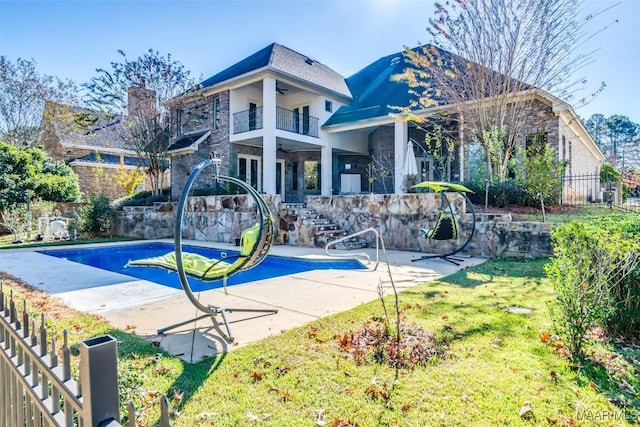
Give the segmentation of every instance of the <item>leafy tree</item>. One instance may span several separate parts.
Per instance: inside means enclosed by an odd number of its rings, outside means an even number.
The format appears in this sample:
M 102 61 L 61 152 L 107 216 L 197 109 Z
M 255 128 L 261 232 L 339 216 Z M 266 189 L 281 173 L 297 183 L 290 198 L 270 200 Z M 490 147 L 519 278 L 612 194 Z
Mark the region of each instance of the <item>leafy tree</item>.
M 170 53 L 163 57 L 159 52 L 151 50 L 131 61 L 122 50 L 118 51 L 122 58 L 122 62 L 111 62 L 111 70 L 97 69 L 97 76 L 93 77 L 89 83 L 84 85 L 87 90 L 86 101 L 91 105 L 110 112 L 120 114 L 128 113 L 127 123 L 131 131 L 131 142 L 139 156 L 146 160 L 148 173 L 150 178 L 153 194 L 159 194 L 164 185 L 163 178 L 168 166 L 167 150 L 170 136 L 169 115 L 165 103 L 193 86 L 194 82 L 182 64 L 172 59 Z
M 37 71 L 35 61 L 18 58 L 14 64 L 2 55 L 0 59 L 0 138 L 7 143 L 19 147 L 25 147 L 33 145 L 36 141 L 39 133 L 45 102 L 50 101 L 78 103 L 77 95 L 78 91 L 76 84 L 70 80 L 62 80 L 56 77 L 42 74 Z
M 405 49 L 405 57 L 411 66 L 395 79 L 408 83 L 419 100 L 410 108 L 425 108 L 438 105 L 451 105 L 464 121 L 472 136 L 484 147 L 487 165 L 487 179 L 503 181 L 508 177 L 509 163 L 536 98 L 536 87 L 558 94 L 562 99 L 571 99 L 582 83 L 571 79 L 572 73 L 589 59 L 589 55 L 577 53 L 575 48 L 585 36 L 579 16 L 579 3 L 574 0 L 452 0 L 444 4 L 436 3 L 435 17 L 430 19 L 428 31 L 434 43 L 417 49 Z
M 617 115 L 611 115 L 606 121 L 606 132 L 609 142 L 609 146 L 612 162 L 617 165 L 619 161 L 619 154 L 622 154 L 621 165 L 624 168 L 624 151 L 627 146 L 634 142 L 640 133 L 640 125 L 631 121 L 627 116 Z
M 612 165 L 608 163 L 603 163 L 600 168 L 600 181 L 601 183 L 617 181 L 621 178 L 621 173 Z
M 536 200 L 542 200 L 544 204 L 553 204 L 559 201 L 562 188 L 562 178 L 567 162 L 560 162 L 555 160 L 555 150 L 543 141 L 536 139 L 526 150 L 526 155 L 524 163 L 524 176 L 519 177 L 525 192 L 531 201 Z
M 120 156 L 120 166 L 114 174 L 113 176 L 116 181 L 120 186 L 124 189 L 128 196 L 130 196 L 134 194 L 137 186 L 142 183 L 143 183 L 145 179 L 145 175 L 139 168 L 135 169 L 125 169 L 124 164 L 124 156 Z
M 606 117 L 601 114 L 594 114 L 585 122 L 585 126 L 601 150 L 606 156 L 608 160 L 612 165 L 624 168 L 626 163 L 631 164 L 640 161 L 640 153 L 638 152 L 637 141 L 640 137 L 640 124 L 631 121 L 627 116 L 619 115 L 613 115 Z
M 55 201 L 63 201 L 67 202 L 76 201 L 80 194 L 79 189 L 78 178 L 69 166 L 62 162 L 51 162 L 42 150 L 34 147 L 20 148 L 0 141 L 0 210 L 4 210 L 26 202 L 28 194 L 32 200 Z
M 589 119 L 584 122 L 585 126 L 598 146 L 602 148 L 607 129 L 607 125 L 606 124 L 607 120 L 603 114 L 596 113 L 592 115 Z
M 87 205 L 80 211 L 80 227 L 81 231 L 90 237 L 108 237 L 113 234 L 114 212 L 107 197 L 103 195 L 89 194 Z

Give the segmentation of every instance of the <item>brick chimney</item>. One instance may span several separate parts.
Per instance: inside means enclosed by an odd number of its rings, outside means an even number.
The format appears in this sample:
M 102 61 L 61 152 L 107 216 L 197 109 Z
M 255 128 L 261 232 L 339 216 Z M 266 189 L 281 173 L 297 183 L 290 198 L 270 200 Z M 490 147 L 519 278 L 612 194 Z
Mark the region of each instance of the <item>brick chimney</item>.
M 137 87 L 133 86 L 128 89 L 128 115 L 130 119 L 135 117 L 139 114 L 149 114 L 150 111 L 155 111 L 156 94 L 154 90 L 148 89 L 144 87 Z

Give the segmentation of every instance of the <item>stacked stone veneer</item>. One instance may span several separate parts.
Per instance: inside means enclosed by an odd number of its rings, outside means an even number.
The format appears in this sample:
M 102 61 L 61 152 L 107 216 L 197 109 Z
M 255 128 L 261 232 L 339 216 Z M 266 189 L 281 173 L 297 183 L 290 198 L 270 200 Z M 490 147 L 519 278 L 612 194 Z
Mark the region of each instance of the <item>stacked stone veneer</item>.
M 472 229 L 472 215 L 468 213 L 461 215 L 461 239 L 444 241 L 427 240 L 421 236 L 420 228 L 430 228 L 435 223 L 440 205 L 440 194 L 426 193 L 425 194 L 333 196 L 329 197 L 307 197 L 307 206 L 338 225 L 349 235 L 370 227 L 376 228 L 383 238 L 386 248 L 429 253 L 447 253 L 462 243 Z M 539 257 L 551 255 L 551 224 L 532 222 L 512 222 L 510 214 L 483 214 L 476 214 L 476 226 L 473 238 L 464 252 L 470 254 L 490 257 L 511 256 Z M 464 199 L 458 194 L 447 195 L 454 208 L 454 213 L 461 214 L 466 208 Z M 373 244 L 375 237 L 372 232 L 361 237 Z M 300 234 L 309 233 L 302 224 L 299 230 Z M 298 240 L 302 242 L 310 240 L 299 236 Z
M 425 193 L 421 194 L 390 195 L 309 196 L 306 200 L 307 209 L 315 211 L 323 218 L 337 225 L 348 235 L 370 227 L 376 228 L 384 239 L 385 247 L 390 249 L 430 253 L 447 253 L 464 241 L 429 241 L 420 236 L 420 229 L 432 227 L 437 217 L 441 194 Z M 551 223 L 513 222 L 510 214 L 493 214 L 481 213 L 476 215 L 476 224 L 474 236 L 464 253 L 489 257 L 512 256 L 537 257 L 551 255 Z M 254 224 L 257 220 L 252 200 L 243 195 L 231 196 L 211 196 L 193 197 L 189 199 L 183 226 L 183 237 L 189 239 L 233 243 L 239 237 L 242 230 Z M 172 237 L 175 224 L 176 205 L 172 202 L 151 207 L 125 207 L 117 216 L 117 235 L 150 239 Z M 316 227 L 304 217 L 290 214 L 281 215 L 279 196 L 264 196 L 274 217 L 276 230 L 274 243 L 308 247 L 314 247 Z M 454 212 L 461 216 L 461 239 L 466 239 L 472 227 L 472 217 L 470 213 L 461 214 L 465 209 L 465 200 L 458 194 L 447 195 L 454 208 Z M 375 237 L 371 232 L 358 237 L 367 240 L 373 247 Z
M 188 199 L 185 209 L 183 224 L 183 238 L 204 241 L 235 243 L 235 239 L 239 239 L 242 231 L 254 225 L 258 220 L 253 200 L 245 195 L 229 195 L 227 196 L 195 196 Z M 177 203 L 164 203 L 149 207 L 138 207 L 126 206 L 116 214 L 116 234 L 120 236 L 144 238 L 149 239 L 172 238 L 174 234 L 177 207 Z M 279 198 L 275 196 L 264 196 L 272 213 L 279 211 Z M 281 243 L 280 233 L 276 233 L 275 243 Z M 277 215 L 273 215 L 276 228 L 278 223 Z

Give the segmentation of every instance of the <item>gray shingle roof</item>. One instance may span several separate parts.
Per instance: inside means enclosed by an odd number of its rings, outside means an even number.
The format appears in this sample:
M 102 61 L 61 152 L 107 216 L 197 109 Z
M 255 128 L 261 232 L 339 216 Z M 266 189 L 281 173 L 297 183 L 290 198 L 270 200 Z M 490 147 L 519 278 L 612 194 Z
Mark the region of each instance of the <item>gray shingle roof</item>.
M 85 156 L 69 160 L 69 163 L 78 162 L 101 163 L 112 165 L 120 165 L 120 155 L 105 154 L 92 152 L 92 153 L 85 155 Z M 125 166 L 137 166 L 145 168 L 148 166 L 148 160 L 144 158 L 140 158 L 127 156 L 123 156 L 123 161 Z
M 131 134 L 127 128 L 122 117 L 118 115 L 110 115 L 98 111 L 51 102 L 47 102 L 44 118 L 52 123 L 56 133 L 61 143 L 67 145 L 77 145 L 95 147 L 99 149 L 115 149 L 134 150 L 131 144 Z
M 391 81 L 392 76 L 400 74 L 406 69 L 413 66 L 407 61 L 403 52 L 399 52 L 388 56 L 382 57 L 345 80 L 353 96 L 353 102 L 338 109 L 322 126 L 327 126 L 344 124 L 364 120 L 387 116 L 391 113 L 399 113 L 398 109 L 393 107 L 410 107 L 420 99 L 416 94 L 410 92 L 411 88 L 406 82 Z M 419 53 L 425 50 L 435 50 L 445 63 L 455 63 L 459 66 L 464 66 L 468 61 L 457 55 L 432 45 L 426 45 L 411 49 Z M 436 106 L 448 105 L 447 100 L 437 94 L 435 81 L 429 96 Z M 495 81 L 500 81 L 504 76 L 494 71 Z M 424 88 L 412 88 L 418 91 Z
M 343 76 L 321 63 L 277 43 L 273 43 L 268 46 L 220 72 L 202 82 L 196 89 L 209 87 L 225 81 L 264 67 L 268 67 L 273 70 L 316 85 L 337 93 L 346 97 L 352 97 Z
M 327 126 L 348 123 L 356 121 L 386 116 L 392 112 L 397 112 L 392 106 L 408 106 L 418 98 L 410 93 L 408 84 L 403 82 L 395 82 L 391 80 L 392 75 L 400 74 L 409 65 L 406 61 L 402 51 L 379 59 L 345 80 L 353 96 L 353 103 L 340 107 L 322 126 Z
M 181 137 L 174 142 L 168 147 L 167 151 L 170 152 L 178 150 L 189 147 L 197 141 L 202 137 L 211 130 L 206 129 L 201 131 L 181 136 Z

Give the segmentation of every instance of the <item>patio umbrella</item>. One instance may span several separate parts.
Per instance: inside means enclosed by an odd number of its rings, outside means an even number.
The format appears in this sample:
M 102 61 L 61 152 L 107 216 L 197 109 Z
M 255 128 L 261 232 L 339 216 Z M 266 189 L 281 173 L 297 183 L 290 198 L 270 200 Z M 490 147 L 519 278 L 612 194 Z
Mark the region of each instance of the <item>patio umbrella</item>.
M 403 168 L 403 176 L 411 175 L 415 175 L 415 176 L 419 175 L 416 159 L 414 154 L 412 142 L 409 141 L 406 148 L 405 157 Z

